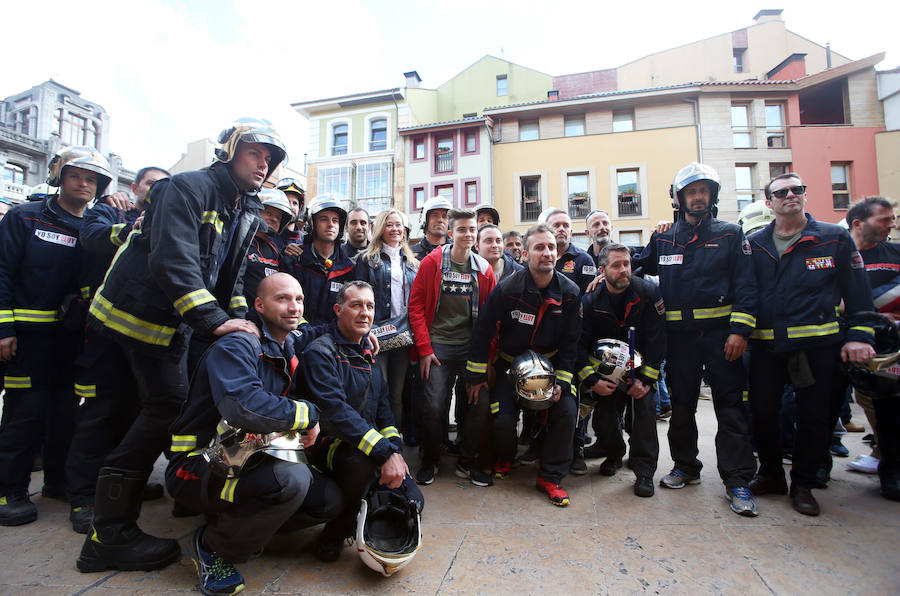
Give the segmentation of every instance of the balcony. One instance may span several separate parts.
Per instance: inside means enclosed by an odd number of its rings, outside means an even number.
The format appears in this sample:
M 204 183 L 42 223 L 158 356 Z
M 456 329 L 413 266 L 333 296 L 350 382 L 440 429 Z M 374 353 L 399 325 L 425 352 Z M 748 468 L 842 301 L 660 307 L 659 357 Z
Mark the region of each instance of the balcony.
M 454 155 L 452 150 L 448 151 L 438 152 L 435 156 L 435 173 L 448 173 L 454 171 Z
M 618 196 L 618 214 L 620 217 L 627 216 L 642 216 L 641 201 L 641 195 L 638 193 L 623 193 Z
M 25 202 L 30 191 L 30 187 L 23 184 L 8 182 L 4 181 L 2 184 L 2 199 L 12 203 L 18 203 Z

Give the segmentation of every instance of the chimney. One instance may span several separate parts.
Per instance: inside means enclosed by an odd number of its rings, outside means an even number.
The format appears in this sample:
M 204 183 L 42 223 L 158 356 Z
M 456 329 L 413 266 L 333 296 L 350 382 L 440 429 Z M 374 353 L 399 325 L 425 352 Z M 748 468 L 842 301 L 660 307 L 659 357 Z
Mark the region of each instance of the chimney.
M 552 89 L 554 90 L 549 90 L 547 93 L 547 97 L 548 101 L 558 101 L 559 99 L 559 90 Z
M 826 67 L 830 69 L 831 67 L 832 69 L 832 55 L 831 51 L 830 42 L 826 42 Z
M 784 11 L 781 9 L 762 9 L 753 18 L 754 22 L 757 24 L 774 21 L 782 21 L 781 14 Z
M 417 72 L 414 70 L 407 72 L 403 73 L 406 80 L 406 88 L 418 88 L 421 81 L 421 79 Z

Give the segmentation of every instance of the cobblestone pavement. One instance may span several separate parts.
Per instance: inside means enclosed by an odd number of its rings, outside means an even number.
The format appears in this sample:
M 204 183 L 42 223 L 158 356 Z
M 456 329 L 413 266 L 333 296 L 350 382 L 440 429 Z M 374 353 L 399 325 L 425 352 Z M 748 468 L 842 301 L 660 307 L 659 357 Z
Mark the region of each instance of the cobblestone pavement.
M 320 564 L 309 551 L 317 529 L 277 537 L 261 557 L 241 566 L 249 594 L 376 594 L 385 593 L 474 594 L 713 593 L 770 594 L 900 594 L 900 504 L 879 497 L 877 478 L 848 471 L 845 463 L 868 451 L 860 433 L 847 434 L 843 443 L 852 451 L 849 459 L 836 458 L 831 487 L 815 492 L 824 513 L 815 519 L 794 513 L 786 496 L 759 498 L 759 518 L 742 518 L 730 512 L 715 465 L 714 444 L 715 421 L 711 401 L 700 401 L 697 414 L 701 433 L 702 483 L 679 490 L 657 489 L 656 496 L 645 500 L 632 495 L 633 474 L 626 468 L 610 479 L 596 473 L 600 460 L 591 461 L 588 476 L 566 478 L 563 484 L 571 494 L 571 506 L 557 509 L 534 489 L 535 466 L 514 469 L 511 476 L 490 488 L 479 488 L 453 476 L 453 460 L 446 457 L 435 484 L 424 488 L 423 548 L 409 566 L 391 578 L 383 578 L 364 566 L 351 546 L 335 564 Z M 33 476 L 31 491 L 41 517 L 35 523 L 15 528 L 0 528 L 4 554 L 0 570 L 0 594 L 87 594 L 94 595 L 188 593 L 197 591 L 195 569 L 186 554 L 179 562 L 156 572 L 79 573 L 74 565 L 83 537 L 70 531 L 67 504 L 40 497 L 41 473 Z M 179 539 L 184 552 L 198 518 L 174 519 L 169 514 L 172 503 L 169 498 L 145 504 L 140 524 L 150 533 Z M 661 449 L 657 481 L 671 466 L 665 439 L 667 423 L 659 422 Z M 853 405 L 854 422 L 865 423 L 861 410 Z M 418 462 L 415 449 L 406 452 L 413 469 Z M 154 475 L 160 479 L 164 461 L 159 461 Z

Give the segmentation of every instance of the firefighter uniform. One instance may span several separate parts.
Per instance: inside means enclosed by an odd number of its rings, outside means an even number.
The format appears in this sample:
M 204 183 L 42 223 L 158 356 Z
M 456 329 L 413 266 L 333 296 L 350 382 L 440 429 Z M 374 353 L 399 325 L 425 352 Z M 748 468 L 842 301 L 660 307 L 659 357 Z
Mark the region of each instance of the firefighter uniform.
M 718 425 L 716 444 L 718 471 L 728 489 L 747 486 L 757 470 L 749 439 L 749 430 L 742 406 L 746 378 L 741 359 L 730 361 L 725 359 L 724 346 L 730 333 L 748 337 L 756 323 L 757 293 L 752 267 L 750 247 L 739 226 L 708 216 L 693 225 L 680 218 L 669 231 L 653 236 L 639 257 L 634 258 L 634 268 L 643 267 L 644 273 L 659 276 L 661 293 L 664 300 L 668 343 L 667 350 L 666 378 L 672 399 L 672 413 L 668 434 L 670 449 L 676 470 L 697 478 L 703 465 L 698 458 L 696 413 L 702 370 L 705 366 L 712 392 Z
M 548 409 L 547 430 L 543 445 L 539 477 L 557 485 L 567 473 L 572 457 L 573 438 L 577 419 L 577 401 L 572 383 L 581 323 L 578 287 L 563 275 L 555 274 L 547 288 L 537 288 L 528 268 L 503 278 L 480 311 L 473 331 L 470 354 L 467 364 L 467 384 L 476 385 L 486 381 L 491 342 L 496 335 L 499 358 L 495 361 L 496 383 L 491 395 L 490 408 L 494 424 L 494 451 L 498 462 L 509 462 L 514 458 L 516 446 L 516 424 L 520 410 L 508 374 L 509 364 L 518 356 L 529 349 L 544 355 L 554 367 L 558 383 L 562 390 L 560 399 Z
M 313 325 L 319 325 L 333 321 L 336 316 L 333 309 L 340 287 L 346 282 L 354 279 L 355 265 L 348 256 L 344 246 L 338 240 L 334 244 L 334 254 L 326 259 L 316 254 L 313 245 L 313 234 L 309 233 L 305 236 L 302 255 L 294 262 L 289 271 L 300 283 L 303 289 L 305 298 L 305 317 Z
M 558 257 L 555 267 L 556 271 L 564 275 L 578 286 L 580 294 L 583 296 L 586 291 L 588 286 L 594 279 L 596 275 L 597 269 L 593 259 L 588 253 L 570 242 L 566 251 Z
M 246 270 L 243 278 L 244 296 L 248 304 L 248 308 L 252 308 L 260 282 L 266 277 L 282 270 L 284 266 L 281 260 L 283 254 L 284 246 L 282 238 L 278 236 L 266 236 L 262 239 L 258 234 L 252 241 L 248 250 Z

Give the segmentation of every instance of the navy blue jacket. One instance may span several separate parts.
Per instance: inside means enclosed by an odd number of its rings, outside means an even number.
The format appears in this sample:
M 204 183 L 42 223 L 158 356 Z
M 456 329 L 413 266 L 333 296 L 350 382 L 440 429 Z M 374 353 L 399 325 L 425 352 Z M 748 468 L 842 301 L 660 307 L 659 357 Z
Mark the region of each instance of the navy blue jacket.
M 343 245 L 336 242 L 331 267 L 325 267 L 324 257 L 314 255 L 312 234 L 306 234 L 303 246 L 303 252 L 299 259 L 291 258 L 287 270 L 300 282 L 304 293 L 305 317 L 313 326 L 333 321 L 336 317 L 333 309 L 340 287 L 346 282 L 354 279 L 354 264 L 347 255 Z
M 874 345 L 874 329 L 863 327 L 851 327 L 843 337 L 838 320 L 838 307 L 843 299 L 846 314 L 874 310 L 872 295 L 862 260 L 848 231 L 837 225 L 819 222 L 807 213 L 808 222 L 799 239 L 779 258 L 773 240 L 774 222 L 750 236 L 753 268 L 760 295 L 758 323 L 750 338 L 777 352 L 795 351 L 852 341 L 860 341 Z
M 321 411 L 323 436 L 335 437 L 373 458 L 380 466 L 394 454 L 402 452 L 402 442 L 395 425 L 389 401 L 387 384 L 370 351 L 344 337 L 335 323 L 331 323 L 326 333 L 312 341 L 303 352 L 301 362 L 309 398 Z
M 671 229 L 662 234 L 654 234 L 640 255 L 633 258 L 633 270 L 642 267 L 644 274 L 659 276 L 661 293 L 665 301 L 667 326 L 670 330 L 730 327 L 730 332 L 748 337 L 756 324 L 757 298 L 758 292 L 753 274 L 750 245 L 737 225 L 706 217 L 695 226 L 680 218 Z
M 391 317 L 391 258 L 383 251 L 380 259 L 367 259 L 360 253 L 355 259 L 355 279 L 368 282 L 373 288 L 375 296 L 375 321 L 383 321 Z M 418 262 L 410 262 L 402 250 L 400 254 L 403 265 L 404 280 L 403 295 L 405 300 L 401 310 L 405 312 L 408 310 L 410 292 L 418 267 Z
M 15 206 L 0 221 L 0 338 L 17 336 L 17 330 L 48 331 L 59 329 L 59 309 L 66 295 L 78 293 L 82 247 L 77 243 L 83 220 L 67 212 L 58 205 L 56 197 L 49 197 L 40 202 L 31 202 Z
M 504 263 L 502 274 L 503 278 L 511 275 L 516 272 L 524 269 L 525 267 L 516 261 L 510 253 L 504 251 L 501 257 Z
M 593 259 L 588 253 L 570 242 L 569 246 L 563 254 L 559 255 L 555 267 L 558 272 L 564 275 L 578 286 L 581 295 L 584 295 L 588 286 L 595 278 L 597 269 Z
M 142 213 L 142 209 L 134 208 L 124 211 L 104 203 L 99 203 L 85 212 L 80 237 L 80 241 L 84 249 L 84 262 L 81 280 L 82 298 L 90 299 L 102 283 L 108 269 L 118 248 L 124 244 L 133 228 L 134 223 Z
M 252 309 L 259 285 L 264 278 L 272 274 L 280 271 L 284 268 L 283 255 L 284 246 L 282 238 L 277 236 L 266 236 L 262 239 L 257 235 L 251 242 L 246 258 L 247 262 L 243 280 L 243 286 L 244 296 L 247 301 L 248 309 Z

